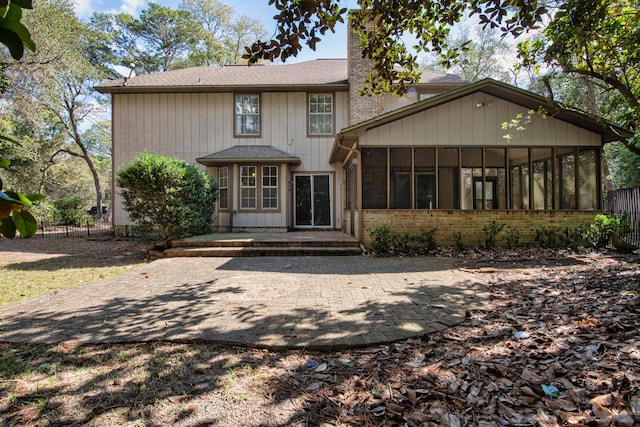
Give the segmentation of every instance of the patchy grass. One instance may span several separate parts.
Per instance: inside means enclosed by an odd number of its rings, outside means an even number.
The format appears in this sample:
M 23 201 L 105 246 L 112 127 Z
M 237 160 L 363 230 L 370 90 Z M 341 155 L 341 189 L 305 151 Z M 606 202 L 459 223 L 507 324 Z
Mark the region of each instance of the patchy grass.
M 214 345 L 155 343 L 140 344 L 79 346 L 71 343 L 64 343 L 57 345 L 20 345 L 0 344 L 0 412 L 9 425 L 49 425 L 53 424 L 94 425 L 168 425 L 188 421 L 187 425 L 259 425 L 263 426 L 302 425 L 304 396 L 286 387 L 276 387 L 281 393 L 273 390 L 278 377 L 294 375 L 302 360 L 299 352 L 284 354 L 267 352 L 260 350 L 232 349 Z M 258 365 L 265 380 L 255 375 L 253 365 Z
M 144 245 L 138 242 L 111 239 L 99 240 L 90 240 L 79 238 L 40 238 L 10 240 L 0 237 L 0 305 L 14 302 L 26 297 L 54 292 L 120 274 L 143 262 L 145 258 Z

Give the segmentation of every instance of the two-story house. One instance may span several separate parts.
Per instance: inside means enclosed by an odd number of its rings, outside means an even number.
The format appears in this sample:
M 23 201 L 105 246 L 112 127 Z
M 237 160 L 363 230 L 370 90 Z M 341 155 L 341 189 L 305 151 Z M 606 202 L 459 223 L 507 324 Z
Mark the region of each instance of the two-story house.
M 452 245 L 455 232 L 461 232 L 472 242 L 478 241 L 483 225 L 496 219 L 520 230 L 523 240 L 532 240 L 537 227 L 588 223 L 601 208 L 601 148 L 604 143 L 631 136 L 628 132 L 602 120 L 576 111 L 564 110 L 541 96 L 492 80 L 471 84 L 454 75 L 424 72 L 419 84 L 403 97 L 371 97 L 358 94 L 371 67 L 359 50 L 357 35 L 349 35 L 348 59 L 322 59 L 292 64 L 274 65 L 197 67 L 110 81 L 97 86 L 98 91 L 112 95 L 114 172 L 144 151 L 175 157 L 200 165 L 217 179 L 220 191 L 214 226 L 218 230 L 255 230 L 338 229 L 367 242 L 371 227 L 387 224 L 398 230 L 416 231 L 421 227 L 438 227 L 438 242 Z M 113 221 L 117 231 L 130 224 L 116 189 L 113 198 Z M 504 130 L 502 124 L 522 116 L 520 130 Z

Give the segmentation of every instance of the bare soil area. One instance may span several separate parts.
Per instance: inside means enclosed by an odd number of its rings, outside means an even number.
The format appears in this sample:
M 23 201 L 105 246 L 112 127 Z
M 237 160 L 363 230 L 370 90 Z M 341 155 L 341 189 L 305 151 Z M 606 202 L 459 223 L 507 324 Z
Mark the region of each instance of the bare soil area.
M 195 343 L 164 343 L 78 346 L 68 342 L 53 346 L 0 344 L 0 425 L 53 425 L 304 426 L 531 426 L 640 426 L 640 267 L 636 255 L 621 256 L 615 253 L 574 254 L 570 252 L 523 249 L 516 251 L 469 251 L 441 250 L 439 256 L 456 257 L 458 266 L 486 285 L 492 298 L 487 309 L 469 312 L 465 323 L 440 333 L 382 346 L 334 353 L 315 353 L 299 351 L 277 352 Z M 37 249 L 14 250 L 11 256 L 40 261 L 60 250 L 46 247 L 44 238 Z M 110 253 L 135 251 L 122 242 L 114 242 Z M 93 254 L 104 257 L 104 249 Z

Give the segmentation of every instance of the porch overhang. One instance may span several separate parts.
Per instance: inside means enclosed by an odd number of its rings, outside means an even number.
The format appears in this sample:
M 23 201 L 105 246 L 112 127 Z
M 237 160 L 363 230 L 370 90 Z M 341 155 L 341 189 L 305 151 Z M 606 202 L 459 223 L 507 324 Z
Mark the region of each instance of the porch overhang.
M 278 164 L 285 163 L 290 165 L 297 166 L 301 164 L 300 158 L 289 154 L 272 146 L 236 146 L 210 154 L 204 157 L 196 158 L 197 162 L 206 166 L 214 167 L 228 164 L 239 163 L 265 163 Z

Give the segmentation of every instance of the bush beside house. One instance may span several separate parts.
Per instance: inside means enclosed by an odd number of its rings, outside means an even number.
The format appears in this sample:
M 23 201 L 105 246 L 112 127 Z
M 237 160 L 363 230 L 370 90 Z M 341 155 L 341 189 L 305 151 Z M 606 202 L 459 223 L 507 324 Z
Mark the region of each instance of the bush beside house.
M 211 228 L 211 223 L 217 197 L 217 184 L 214 179 L 194 166 L 178 159 L 143 152 L 127 165 L 119 170 L 117 176 L 117 185 L 122 189 L 121 193 L 124 207 L 132 221 L 136 224 L 138 232 L 146 236 L 158 237 L 166 240 L 208 233 Z

